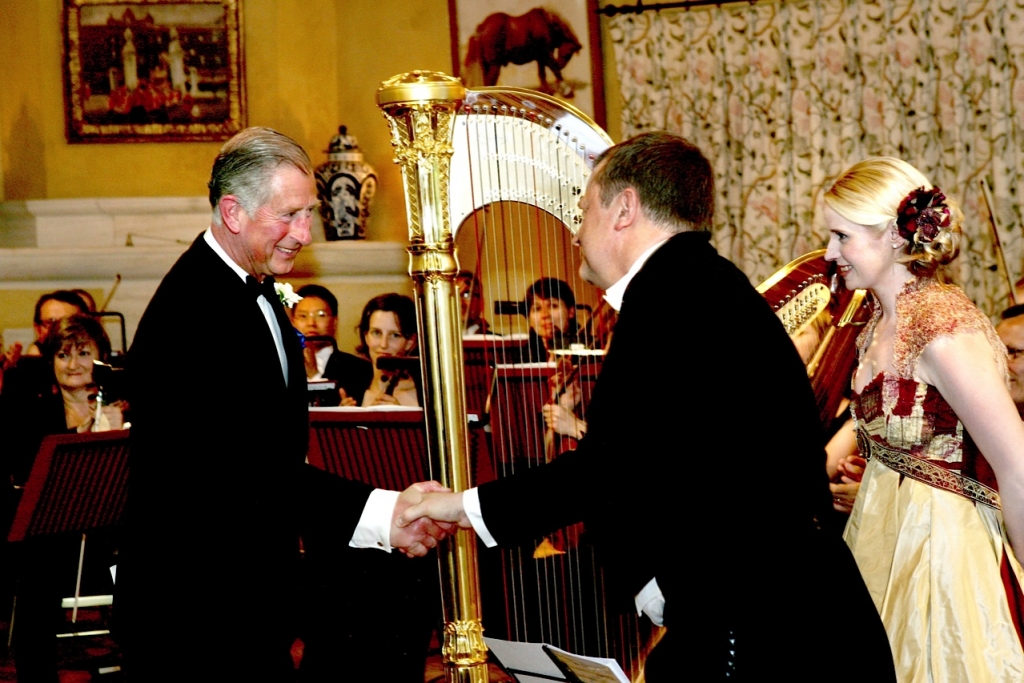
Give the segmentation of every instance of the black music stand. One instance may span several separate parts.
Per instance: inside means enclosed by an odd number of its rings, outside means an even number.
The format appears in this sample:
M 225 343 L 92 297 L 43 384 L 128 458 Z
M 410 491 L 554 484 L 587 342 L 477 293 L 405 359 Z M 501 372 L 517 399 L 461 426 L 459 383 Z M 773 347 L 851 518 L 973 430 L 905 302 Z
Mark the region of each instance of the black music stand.
M 489 334 L 487 335 L 473 335 L 463 338 L 464 377 L 467 407 L 470 425 L 486 422 L 487 400 L 492 390 L 495 365 L 517 362 L 525 355 L 529 337 L 506 337 Z
M 339 547 L 313 536 L 303 536 L 306 596 L 304 602 L 306 652 L 330 652 L 348 672 L 361 665 L 378 666 L 381 661 L 406 673 L 410 668 L 422 671 L 430 638 L 439 614 L 437 562 L 407 559 L 399 554 Z M 423 409 L 414 408 L 314 408 L 310 410 L 310 435 L 309 464 L 334 474 L 380 487 L 397 491 L 430 478 Z M 339 615 L 359 615 L 357 624 L 348 616 L 339 619 Z M 360 670 L 374 681 L 378 678 Z
M 311 439 L 308 460 L 311 465 L 346 478 L 370 484 L 376 487 L 400 491 L 414 483 L 430 479 L 423 410 L 418 408 L 390 409 L 344 408 L 312 408 L 310 412 Z
M 544 438 L 545 427 L 541 411 L 543 406 L 550 401 L 549 379 L 555 371 L 555 363 L 524 363 L 495 366 L 496 379 L 490 406 L 490 417 L 493 433 L 494 470 L 500 475 L 519 466 L 535 466 L 546 461 Z M 579 407 L 585 418 L 585 410 L 601 367 L 601 358 L 592 358 L 579 366 L 582 400 Z M 563 440 L 559 438 L 556 445 L 560 446 Z M 556 456 L 562 448 L 555 448 Z
M 21 498 L 8 540 L 16 542 L 39 536 L 82 532 L 117 525 L 122 519 L 126 495 L 128 467 L 128 432 L 123 430 L 109 432 L 53 435 L 44 438 Z
M 10 542 L 29 540 L 36 537 L 82 534 L 82 542 L 79 558 L 75 595 L 63 601 L 63 606 L 73 609 L 72 622 L 76 622 L 78 607 L 108 605 L 112 603 L 112 596 L 80 596 L 80 591 L 86 531 L 117 526 L 121 521 L 125 507 L 128 467 L 128 433 L 125 429 L 111 432 L 51 435 L 44 438 L 25 487 L 8 538 Z M 108 630 L 75 634 L 80 635 L 103 635 Z
M 488 634 L 515 641 L 547 642 L 579 654 L 616 659 L 633 676 L 638 675 L 640 666 L 622 644 L 645 641 L 649 623 L 641 625 L 634 614 L 618 614 L 596 597 L 604 595 L 604 579 L 591 542 L 576 529 L 567 532 L 564 553 L 544 557 L 535 555 L 536 542 L 501 549 L 499 558 L 490 553 L 481 553 L 480 560 L 489 564 L 481 574 L 484 605 L 489 608 Z M 547 459 L 544 437 L 545 427 L 541 410 L 551 397 L 549 379 L 556 370 L 556 363 L 499 364 L 495 369 L 495 384 L 490 406 L 495 471 L 499 478 L 513 474 L 521 468 L 542 466 Z M 579 377 L 582 400 L 578 407 L 583 417 L 603 361 L 598 355 L 580 360 Z M 565 444 L 559 439 L 550 455 L 557 456 Z M 505 602 L 503 596 L 512 596 L 514 605 Z M 607 637 L 617 631 L 619 638 Z

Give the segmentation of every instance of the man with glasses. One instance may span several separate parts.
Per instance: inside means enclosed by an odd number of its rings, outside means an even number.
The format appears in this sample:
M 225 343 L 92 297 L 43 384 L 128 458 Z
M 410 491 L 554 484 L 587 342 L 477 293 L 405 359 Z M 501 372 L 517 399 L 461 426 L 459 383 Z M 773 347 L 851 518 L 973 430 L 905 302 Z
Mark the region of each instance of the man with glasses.
M 331 392 L 330 398 L 319 396 L 330 392 L 314 392 L 310 394 L 312 400 L 314 393 L 318 396 L 311 405 L 333 406 L 341 403 L 344 397 L 360 395 L 373 379 L 373 368 L 371 363 L 355 355 L 341 351 L 336 348 L 335 336 L 337 328 L 337 299 L 325 286 L 310 284 L 300 288 L 296 293 L 303 298 L 291 310 L 292 325 L 303 336 L 306 377 L 310 381 L 333 380 L 342 393 Z
M 290 310 L 291 321 L 296 330 L 302 334 L 304 339 L 304 359 L 307 379 L 312 380 L 322 379 L 329 359 L 335 350 L 334 339 L 337 327 L 337 299 L 328 289 L 320 285 L 310 284 L 300 288 L 296 293 L 303 298 Z
M 1024 417 L 1024 304 L 1018 304 L 1007 309 L 1001 314 L 1002 320 L 996 329 L 1001 341 L 1007 346 L 1008 356 L 1009 387 L 1012 398 L 1017 406 L 1019 413 Z

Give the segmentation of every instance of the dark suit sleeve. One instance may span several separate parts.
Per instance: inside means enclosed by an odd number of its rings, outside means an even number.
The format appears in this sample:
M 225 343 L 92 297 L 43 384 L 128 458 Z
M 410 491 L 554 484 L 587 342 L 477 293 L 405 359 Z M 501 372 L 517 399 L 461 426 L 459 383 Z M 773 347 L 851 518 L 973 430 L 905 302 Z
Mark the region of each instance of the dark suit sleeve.
M 702 557 L 689 568 L 713 594 L 747 566 L 747 558 L 788 544 L 811 528 L 823 502 L 828 503 L 821 433 L 812 394 L 796 350 L 770 308 L 739 271 L 694 235 L 683 233 L 659 249 L 631 282 L 586 416 L 589 430 L 576 452 L 561 455 L 552 464 L 479 487 L 483 520 L 500 545 L 549 532 L 553 527 L 582 520 L 608 564 L 614 566 L 634 594 L 654 575 L 667 594 L 683 581 L 678 560 L 668 547 L 684 548 Z M 741 533 L 758 519 L 771 519 L 778 530 L 758 536 Z M 784 472 L 785 490 L 772 484 Z
M 257 301 L 247 293 L 241 280 L 199 238 L 165 278 L 142 318 L 129 356 L 134 417 L 129 508 L 132 518 L 146 525 L 143 542 L 161 531 L 204 553 L 207 548 L 218 556 L 250 556 L 252 547 L 265 548 L 272 558 L 297 552 L 298 526 L 307 521 L 313 531 L 350 537 L 372 487 L 320 472 L 304 463 L 309 438 L 304 376 L 286 386 L 273 340 Z M 210 306 L 220 311 L 215 323 L 204 325 Z M 295 369 L 302 374 L 300 359 Z

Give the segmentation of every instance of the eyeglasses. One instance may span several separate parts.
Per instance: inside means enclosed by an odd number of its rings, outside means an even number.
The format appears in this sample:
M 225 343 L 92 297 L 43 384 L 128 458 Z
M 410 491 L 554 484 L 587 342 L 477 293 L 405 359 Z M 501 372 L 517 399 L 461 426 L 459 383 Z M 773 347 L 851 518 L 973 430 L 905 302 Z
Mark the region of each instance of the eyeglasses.
M 317 310 L 319 311 L 295 313 L 294 317 L 296 320 L 307 321 L 329 318 L 334 316 L 329 311 L 321 310 Z
M 1007 346 L 1007 350 L 1008 356 L 1010 360 L 1016 360 L 1021 357 L 1024 353 L 1024 349 L 1020 349 Z

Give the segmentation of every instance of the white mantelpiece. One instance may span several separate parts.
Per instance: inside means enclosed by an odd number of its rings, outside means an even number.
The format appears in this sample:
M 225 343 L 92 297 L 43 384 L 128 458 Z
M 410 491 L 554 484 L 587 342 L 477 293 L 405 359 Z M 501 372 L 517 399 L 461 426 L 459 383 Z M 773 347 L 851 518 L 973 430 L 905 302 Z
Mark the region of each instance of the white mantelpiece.
M 39 290 L 80 287 L 108 292 L 118 274 L 122 280 L 108 308 L 125 314 L 130 339 L 141 314 L 164 274 L 193 240 L 210 224 L 210 207 L 206 197 L 160 197 L 156 198 L 104 198 L 0 202 L 0 290 L 26 289 Z M 289 281 L 316 280 L 339 294 L 349 289 L 354 292 L 408 291 L 408 258 L 403 244 L 392 242 L 356 241 L 325 242 L 318 215 L 314 225 L 314 243 L 301 251 Z M 364 300 L 351 303 L 361 307 Z
M 126 245 L 130 234 L 133 242 L 149 243 L 179 239 L 189 241 L 210 222 L 209 200 L 204 197 L 144 197 L 140 198 L 100 198 L 12 201 L 0 203 L 0 247 L 72 248 L 77 247 L 112 247 Z

